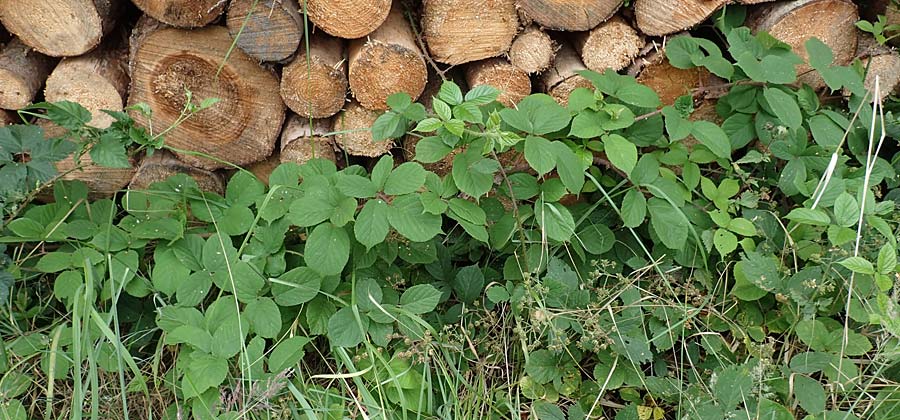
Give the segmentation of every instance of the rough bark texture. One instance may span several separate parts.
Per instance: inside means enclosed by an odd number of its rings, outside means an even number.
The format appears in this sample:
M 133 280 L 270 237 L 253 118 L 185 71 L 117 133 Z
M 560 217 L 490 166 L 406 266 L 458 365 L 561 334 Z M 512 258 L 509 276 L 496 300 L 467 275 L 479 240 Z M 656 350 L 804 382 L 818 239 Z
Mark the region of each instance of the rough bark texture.
M 455 65 L 497 56 L 509 50 L 512 40 L 516 33 L 518 24 L 514 0 L 425 0 L 423 5 L 422 30 L 433 58 L 439 62 Z
M 531 82 L 527 72 L 511 64 L 508 60 L 501 58 L 492 58 L 470 64 L 466 69 L 466 80 L 471 89 L 479 85 L 489 85 L 501 90 L 497 101 L 510 108 L 531 93 Z
M 0 0 L 0 18 L 5 28 L 18 37 L 22 42 L 47 55 L 54 56 L 74 56 L 82 54 L 97 46 L 104 34 L 113 28 L 115 17 L 119 8 L 119 0 L 61 0 L 49 1 L 27 0 Z
M 166 24 L 178 27 L 191 28 L 204 26 L 212 22 L 224 12 L 227 1 L 219 0 L 131 0 L 134 4 L 149 16 Z
M 542 72 L 551 66 L 556 55 L 557 45 L 548 34 L 535 25 L 530 25 L 516 36 L 512 43 L 508 54 L 510 62 L 527 73 L 533 74 Z
M 389 152 L 393 145 L 393 140 L 385 140 L 377 142 L 373 141 L 372 134 L 370 128 L 381 113 L 364 108 L 355 101 L 347 104 L 342 113 L 335 117 L 334 123 L 335 131 L 341 133 L 334 136 L 338 145 L 347 153 L 355 156 L 376 157 Z
M 281 82 L 281 95 L 286 105 L 297 114 L 305 117 L 320 118 L 330 117 L 340 111 L 346 100 L 348 83 L 343 40 L 329 36 L 323 33 L 318 33 L 310 36 L 307 50 L 306 45 L 301 45 L 297 55 L 290 64 L 284 67 Z
M 219 98 L 219 103 L 199 113 L 167 133 L 166 140 L 169 145 L 206 154 L 237 164 L 246 164 L 268 157 L 274 148 L 285 114 L 284 104 L 276 93 L 278 89 L 278 79 L 273 73 L 260 67 L 256 61 L 239 50 L 234 50 L 219 72 L 219 67 L 231 44 L 231 39 L 224 27 L 214 26 L 191 31 L 171 28 L 160 29 L 147 36 L 136 49 L 129 103 L 145 102 L 153 109 L 152 126 L 157 132 L 172 125 L 185 107 L 185 89 L 191 90 L 196 102 L 208 98 Z M 184 154 L 181 158 L 187 163 L 207 169 L 215 169 L 225 165 L 210 159 Z M 150 123 L 145 116 L 135 113 L 135 119 L 142 124 Z
M 574 34 L 574 45 L 581 57 L 583 62 L 589 69 L 600 72 L 610 69 L 618 71 L 630 65 L 632 61 L 642 50 L 645 44 L 643 37 L 622 18 L 615 16 L 591 30 Z
M 384 23 L 367 37 L 351 41 L 349 49 L 349 84 L 354 96 L 363 107 L 374 110 L 387 110 L 386 98 L 392 94 L 405 91 L 413 100 L 418 98 L 425 86 L 427 77 L 427 68 L 409 23 L 405 18 L 401 8 L 398 6 L 393 8 Z
M 254 0 L 232 0 L 228 8 L 226 21 L 229 32 L 235 40 L 237 46 L 249 55 L 261 61 L 272 62 L 281 62 L 291 57 L 300 45 L 304 30 L 303 18 L 299 11 L 297 0 L 259 0 L 254 7 Z
M 675 33 L 692 27 L 704 21 L 714 12 L 727 2 L 727 0 L 636 0 L 634 10 L 638 28 L 645 34 L 653 36 L 660 36 Z
M 544 27 L 549 29 L 571 31 L 583 31 L 591 29 L 614 14 L 622 4 L 622 0 L 517 0 L 517 4 L 526 20 L 532 20 Z
M 267 185 L 269 185 L 269 178 L 272 173 L 281 163 L 280 155 L 277 151 L 264 160 L 253 163 L 245 168 L 252 173 L 262 182 Z
M 306 8 L 309 19 L 319 28 L 332 35 L 340 38 L 353 39 L 363 37 L 376 30 L 385 20 L 391 10 L 392 0 L 306 0 Z
M 161 150 L 156 152 L 151 156 L 144 158 L 130 182 L 129 189 L 136 190 L 146 190 L 152 183 L 166 181 L 170 176 L 182 173 L 192 177 L 197 183 L 201 190 L 224 194 L 225 184 L 221 176 L 216 173 L 191 166 L 179 160 L 169 152 Z
M 766 31 L 778 39 L 790 45 L 795 52 L 806 61 L 808 56 L 804 45 L 810 38 L 817 37 L 833 50 L 835 63 L 841 65 L 849 64 L 857 52 L 857 32 L 854 24 L 859 20 L 857 6 L 849 0 L 795 0 L 762 5 L 754 10 L 747 20 L 747 25 L 757 31 Z M 824 87 L 824 81 L 817 72 L 809 72 L 810 68 L 806 63 L 797 66 L 799 80 L 814 87 Z
M 281 136 L 281 146 L 280 161 L 302 164 L 314 158 L 318 158 L 336 161 L 336 156 L 334 148 L 333 137 L 329 134 L 332 130 L 332 119 L 324 119 L 312 120 L 292 114 L 288 119 Z
M 552 67 L 541 75 L 540 85 L 542 90 L 551 96 L 559 103 L 565 106 L 568 102 L 568 98 L 572 91 L 580 87 L 593 89 L 593 84 L 588 80 L 575 72 L 587 69 L 577 52 L 569 43 L 562 43 Z
M 13 39 L 0 50 L 0 108 L 9 109 L 20 109 L 31 103 L 45 80 L 51 68 L 51 59 L 33 50 L 17 39 Z
M 900 54 L 891 48 L 879 44 L 870 36 L 861 34 L 856 56 L 860 58 L 862 65 L 866 70 L 866 76 L 864 82 L 865 89 L 874 95 L 875 82 L 877 76 L 879 80 L 880 99 L 884 100 L 890 95 L 896 92 L 900 86 Z
M 85 55 L 63 59 L 52 72 L 47 80 L 45 90 L 45 100 L 53 102 L 66 100 L 79 103 L 91 112 L 92 118 L 90 125 L 99 128 L 106 128 L 115 120 L 101 110 L 122 111 L 129 83 L 127 70 L 125 47 L 112 45 L 104 45 Z

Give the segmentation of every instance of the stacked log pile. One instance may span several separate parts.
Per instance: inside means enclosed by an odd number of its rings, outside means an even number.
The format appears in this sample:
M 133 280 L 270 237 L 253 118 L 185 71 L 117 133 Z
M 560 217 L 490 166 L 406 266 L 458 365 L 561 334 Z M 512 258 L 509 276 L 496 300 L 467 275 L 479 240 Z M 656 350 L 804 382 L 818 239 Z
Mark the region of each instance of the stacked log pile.
M 665 104 L 696 88 L 718 83 L 706 70 L 679 70 L 668 64 L 663 53 L 667 38 L 700 25 L 710 25 L 708 18 L 729 2 L 747 6 L 749 27 L 767 31 L 805 54 L 803 43 L 815 35 L 833 48 L 838 64 L 847 64 L 857 56 L 895 82 L 900 82 L 900 56 L 888 47 L 875 47 L 853 28 L 860 9 L 851 0 L 636 0 L 623 9 L 621 0 L 267 0 L 0 0 L 0 35 L 0 69 L 0 125 L 19 121 L 14 111 L 40 100 L 79 102 L 92 112 L 94 127 L 107 127 L 112 120 L 100 110 L 122 111 L 128 104 L 147 103 L 153 116 L 133 115 L 137 121 L 157 132 L 177 121 L 184 108 L 188 89 L 196 100 L 214 97 L 220 101 L 167 133 L 165 142 L 187 153 L 158 154 L 136 162 L 131 186 L 142 187 L 178 171 L 196 177 L 210 190 L 222 190 L 223 161 L 259 169 L 283 162 L 304 162 L 316 156 L 342 163 L 359 162 L 388 153 L 410 160 L 416 138 L 374 142 L 368 129 L 386 107 L 389 95 L 401 92 L 428 103 L 443 78 L 451 78 L 469 87 L 488 83 L 502 90 L 498 101 L 510 107 L 532 92 L 546 92 L 563 104 L 575 88 L 592 86 L 579 72 L 583 70 L 628 72 L 660 92 Z M 70 173 L 70 178 L 101 177 L 96 170 Z M 814 86 L 822 83 L 811 74 L 802 80 Z M 885 9 L 887 2 L 877 2 L 872 8 Z

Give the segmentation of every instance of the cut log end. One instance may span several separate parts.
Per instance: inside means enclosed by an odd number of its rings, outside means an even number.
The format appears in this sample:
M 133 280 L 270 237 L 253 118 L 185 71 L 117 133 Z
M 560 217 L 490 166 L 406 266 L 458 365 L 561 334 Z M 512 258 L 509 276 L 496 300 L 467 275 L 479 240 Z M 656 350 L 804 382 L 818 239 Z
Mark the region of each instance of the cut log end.
M 270 62 L 281 62 L 291 57 L 299 46 L 303 35 L 303 18 L 299 12 L 296 0 L 266 0 L 260 1 L 253 7 L 253 0 L 237 0 L 230 3 L 227 13 L 226 23 L 230 33 L 235 40 L 237 46 L 249 55 L 261 61 Z
M 633 60 L 642 50 L 645 44 L 643 37 L 622 18 L 616 16 L 589 31 L 580 33 L 575 36 L 575 46 L 582 58 L 583 63 L 590 69 L 601 73 L 607 69 L 619 71 L 631 64 Z
M 585 31 L 594 27 L 614 14 L 622 4 L 622 0 L 517 0 L 517 5 L 525 16 L 526 20 L 531 20 L 548 29 L 570 31 Z
M 184 163 L 171 154 L 165 151 L 156 151 L 153 155 L 144 158 L 128 185 L 130 190 L 147 190 L 153 183 L 163 182 L 172 176 L 178 174 L 186 174 L 195 180 L 201 190 L 223 195 L 225 190 L 225 183 L 221 176 L 213 172 L 193 167 Z
M 470 64 L 466 70 L 466 76 L 467 84 L 472 88 L 479 85 L 489 85 L 501 90 L 497 101 L 508 107 L 513 106 L 531 93 L 531 82 L 527 72 L 509 63 L 506 59 L 493 58 Z
M 124 107 L 124 98 L 127 93 L 129 81 L 126 68 L 125 53 L 123 49 L 101 47 L 85 55 L 62 60 L 47 79 L 45 90 L 45 97 L 47 101 L 55 102 L 64 100 L 79 103 L 92 113 L 90 125 L 99 128 L 105 128 L 111 125 L 114 119 L 102 110 L 122 111 Z
M 272 173 L 282 162 L 279 154 L 277 151 L 267 158 L 261 161 L 255 162 L 246 167 L 246 169 L 255 175 L 257 179 L 267 185 L 269 185 L 269 179 Z
M 30 104 L 44 82 L 51 67 L 50 59 L 32 49 L 17 39 L 14 39 L 0 50 L 0 108 L 9 109 L 20 109 Z
M 309 19 L 319 28 L 331 35 L 347 39 L 354 39 L 364 37 L 377 29 L 385 20 L 391 9 L 392 0 L 306 0 L 306 9 Z
M 630 72 L 637 76 L 637 81 L 649 87 L 657 92 L 663 105 L 672 105 L 681 96 L 691 94 L 694 89 L 718 85 L 725 83 L 704 68 L 698 67 L 687 69 L 680 69 L 671 65 L 662 51 L 653 49 L 645 55 L 635 60 L 634 69 Z
M 815 36 L 831 48 L 834 54 L 834 63 L 846 66 L 854 57 L 857 50 L 857 31 L 854 24 L 859 20 L 857 5 L 848 0 L 794 0 L 763 5 L 755 10 L 748 18 L 748 26 L 757 31 L 767 31 L 776 38 L 790 45 L 797 54 L 806 61 L 808 57 L 805 48 L 805 42 Z M 808 71 L 812 69 L 806 64 L 800 64 L 797 68 L 799 80 L 817 88 L 825 86 L 824 81 L 818 73 Z
M 857 56 L 860 60 L 863 68 L 866 69 L 866 74 L 864 84 L 865 89 L 874 95 L 876 77 L 879 79 L 880 99 L 884 100 L 890 95 L 896 92 L 900 86 L 900 55 L 894 50 L 888 47 L 880 45 L 870 36 L 861 35 L 857 52 Z M 844 93 L 849 95 L 849 91 Z
M 219 64 L 229 51 L 231 39 L 224 27 L 211 27 L 190 31 L 172 28 L 161 29 L 150 34 L 137 48 L 130 103 L 146 102 L 152 109 L 153 127 L 169 127 L 178 119 L 185 107 L 185 90 L 191 90 L 196 101 L 214 97 L 220 99 L 218 103 L 194 115 L 167 134 L 167 143 L 178 148 L 199 152 L 222 160 L 241 165 L 257 161 L 269 156 L 274 148 L 284 117 L 284 104 L 278 95 L 271 95 L 280 87 L 277 77 L 240 51 L 235 49 L 220 71 Z M 191 154 L 182 154 L 181 158 L 187 163 L 206 169 L 214 169 L 226 166 L 220 162 Z M 135 113 L 134 117 L 141 125 L 148 122 L 145 116 Z
M 300 52 L 292 62 L 284 68 L 281 81 L 281 95 L 286 105 L 297 114 L 305 117 L 318 118 L 330 117 L 340 111 L 345 102 L 348 84 L 342 40 L 322 34 L 315 34 L 309 41 L 309 52 L 302 45 Z
M 704 21 L 714 12 L 725 4 L 728 0 L 636 0 L 634 11 L 638 28 L 645 34 L 653 36 L 660 36 L 675 33 L 692 27 Z
M 510 62 L 527 73 L 533 74 L 542 72 L 551 66 L 556 53 L 557 45 L 548 34 L 536 26 L 532 25 L 521 32 L 513 41 L 508 54 Z
M 518 23 L 514 0 L 425 0 L 423 7 L 422 30 L 432 57 L 439 62 L 454 65 L 475 61 L 500 55 L 508 50 L 517 30 Z
M 53 56 L 75 56 L 85 53 L 99 44 L 104 33 L 112 28 L 115 15 L 117 2 L 113 1 L 74 0 L 40 1 L 0 0 L 0 18 L 5 28 L 17 36 L 26 44 L 46 55 Z
M 227 2 L 222 0 L 132 0 L 133 3 L 145 13 L 155 19 L 166 24 L 178 27 L 191 28 L 204 26 L 214 21 L 223 13 Z M 254 0 L 234 0 L 238 2 L 251 2 Z
M 305 163 L 314 158 L 336 161 L 336 155 L 334 149 L 332 136 L 328 135 L 332 127 L 332 121 L 328 119 L 311 120 L 293 114 L 287 121 L 281 137 L 281 146 L 280 161 L 301 164 Z
M 580 87 L 593 89 L 593 86 L 589 80 L 578 74 L 578 71 L 587 69 L 574 47 L 567 43 L 561 43 L 560 47 L 553 65 L 550 69 L 541 74 L 541 87 L 543 91 L 551 96 L 559 103 L 565 106 L 568 102 L 568 98 L 572 91 Z
M 334 125 L 337 132 L 335 139 L 339 146 L 350 155 L 369 157 L 376 157 L 388 153 L 393 145 L 393 140 L 374 141 L 372 137 L 371 128 L 374 122 L 381 113 L 364 108 L 354 101 L 347 104 L 342 113 L 335 117 Z
M 427 80 L 427 67 L 416 44 L 415 37 L 400 8 L 395 6 L 382 26 L 366 38 L 352 41 L 349 50 L 349 84 L 354 96 L 364 108 L 376 110 L 387 109 L 386 99 L 392 94 L 405 91 L 415 101 L 422 92 Z

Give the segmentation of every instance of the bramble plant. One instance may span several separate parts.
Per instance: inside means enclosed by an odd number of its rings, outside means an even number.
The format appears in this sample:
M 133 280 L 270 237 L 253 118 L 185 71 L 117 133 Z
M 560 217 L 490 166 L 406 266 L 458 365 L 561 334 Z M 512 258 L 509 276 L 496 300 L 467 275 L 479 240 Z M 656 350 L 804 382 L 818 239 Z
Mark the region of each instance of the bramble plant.
M 880 131 L 900 135 L 897 119 L 864 89 L 862 67 L 834 65 L 830 49 L 815 38 L 805 44 L 812 72 L 797 75 L 798 55 L 766 33 L 752 34 L 730 15 L 717 22 L 728 48 L 689 35 L 669 39 L 665 54 L 677 69 L 701 67 L 723 79 L 721 98 L 699 88 L 669 105 L 630 76 L 582 71 L 594 89 L 576 88 L 564 107 L 545 94 L 532 94 L 510 109 L 496 103 L 497 89 L 479 85 L 465 93 L 452 82 L 444 82 L 429 111 L 403 94 L 393 95 L 371 130 L 377 140 L 416 136 L 415 160 L 398 164 L 388 155 L 368 169 L 316 159 L 303 165 L 281 164 L 264 183 L 246 170 L 234 173 L 223 196 L 201 190 L 184 174 L 114 199 L 90 201 L 83 183 L 54 182 L 55 203 L 29 204 L 3 230 L 9 260 L 0 280 L 9 285 L 0 399 L 7 418 L 57 414 L 64 403 L 75 417 L 105 410 L 105 380 L 112 384 L 122 412 L 152 412 L 155 418 L 436 418 L 641 419 L 686 418 L 849 419 L 897 417 L 898 346 L 896 233 L 897 157 L 885 160 Z M 66 128 L 80 138 L 93 138 L 93 159 L 112 164 L 128 149 L 165 148 L 162 137 L 143 133 L 123 113 L 116 148 L 79 118 Z M 2 140 L 34 127 L 0 128 L 0 157 L 17 169 L 16 153 L 35 148 L 36 140 L 18 150 Z M 61 126 L 68 120 L 54 112 L 81 113 L 76 105 L 45 104 L 46 117 Z M 715 99 L 716 122 L 694 118 L 693 110 Z M 806 83 L 818 83 L 848 98 L 820 96 Z M 39 162 L 53 162 L 74 148 L 41 155 Z M 59 387 L 71 387 L 74 402 L 60 401 Z M 446 174 L 428 170 L 434 162 L 450 163 Z

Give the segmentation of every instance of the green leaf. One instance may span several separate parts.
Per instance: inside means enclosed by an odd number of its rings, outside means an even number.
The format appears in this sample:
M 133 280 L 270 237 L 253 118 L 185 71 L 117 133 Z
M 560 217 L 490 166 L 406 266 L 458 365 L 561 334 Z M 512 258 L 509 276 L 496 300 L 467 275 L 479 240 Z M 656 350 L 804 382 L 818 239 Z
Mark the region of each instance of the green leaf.
M 538 200 L 534 206 L 535 218 L 547 237 L 556 241 L 562 242 L 569 241 L 574 234 L 575 224 L 573 217 L 567 208 L 558 203 L 551 203 Z
M 481 269 L 476 265 L 464 267 L 457 272 L 453 284 L 453 288 L 459 300 L 467 303 L 471 303 L 477 300 L 481 295 L 484 285 L 484 275 Z
M 744 218 L 735 218 L 730 220 L 727 226 L 728 230 L 740 235 L 745 236 L 756 236 L 756 229 L 754 225 L 748 220 Z
M 526 160 L 533 169 L 541 176 L 551 171 L 556 165 L 555 153 L 552 145 L 550 141 L 541 137 L 529 136 L 525 140 L 524 154 Z
M 860 206 L 855 198 L 847 192 L 842 192 L 835 200 L 833 209 L 836 221 L 839 226 L 845 227 L 849 227 L 857 224 L 859 217 Z
M 616 91 L 615 96 L 622 101 L 628 104 L 643 108 L 657 108 L 661 103 L 658 95 L 654 90 L 647 86 L 635 83 L 636 84 L 628 84 L 620 88 Z
M 815 351 L 825 351 L 830 339 L 830 332 L 824 323 L 818 320 L 805 319 L 798 322 L 795 328 L 796 333 L 798 338 L 811 349 Z
M 415 159 L 420 162 L 427 163 L 433 163 L 445 158 L 453 149 L 445 144 L 440 137 L 433 136 L 429 137 L 426 137 L 417 142 L 415 148 Z
M 388 215 L 390 210 L 387 204 L 381 199 L 375 199 L 367 201 L 357 216 L 354 228 L 354 233 L 357 240 L 368 249 L 384 241 L 390 229 Z
M 802 113 L 796 100 L 796 97 L 776 88 L 765 88 L 762 94 L 777 118 L 782 121 L 787 126 L 794 129 L 798 128 L 802 125 L 803 119 Z
M 386 181 L 384 187 L 384 192 L 389 195 L 399 195 L 408 194 L 416 191 L 424 185 L 426 172 L 420 164 L 413 162 L 407 162 L 400 165 L 391 172 Z
M 547 384 L 562 377 L 563 372 L 559 367 L 559 359 L 548 350 L 541 349 L 530 353 L 525 365 L 525 371 L 534 381 L 540 384 Z
M 508 301 L 510 299 L 510 295 L 504 287 L 498 286 L 490 286 L 486 291 L 486 295 L 489 300 L 495 304 Z
M 378 117 L 373 123 L 371 129 L 373 141 L 383 141 L 389 139 L 402 137 L 407 127 L 405 127 L 407 120 L 403 117 L 395 112 L 386 112 Z
M 737 237 L 732 233 L 724 229 L 717 229 L 714 234 L 713 239 L 714 246 L 721 256 L 726 256 L 732 252 L 737 248 L 738 242 Z
M 95 144 L 91 147 L 90 152 L 91 160 L 98 165 L 113 168 L 130 168 L 131 164 L 128 158 L 124 143 L 114 135 L 110 133 L 104 133 Z
M 268 359 L 268 364 L 269 372 L 274 373 L 279 373 L 297 365 L 305 354 L 304 346 L 310 342 L 310 338 L 299 336 L 293 336 L 281 341 L 272 351 Z
M 764 398 L 761 398 L 758 407 L 758 413 L 760 414 L 759 418 L 769 420 L 795 420 L 794 415 L 784 406 Z
M 636 187 L 628 190 L 626 193 L 621 206 L 621 216 L 624 226 L 631 228 L 634 228 L 641 225 L 646 217 L 647 207 L 647 201 L 643 194 Z
M 831 220 L 830 218 L 823 210 L 819 209 L 795 208 L 784 217 L 787 219 L 798 223 L 816 226 L 826 226 L 830 224 Z
M 350 252 L 350 241 L 345 229 L 337 227 L 329 223 L 317 225 L 309 235 L 304 251 L 304 258 L 308 266 L 323 276 L 340 274 L 348 261 Z
M 381 157 L 371 171 L 371 175 L 370 177 L 377 190 L 383 189 L 385 183 L 393 168 L 394 164 L 393 157 L 386 155 Z
M 404 291 L 400 298 L 400 304 L 402 308 L 414 314 L 424 314 L 433 312 L 440 300 L 441 294 L 435 287 L 429 284 L 422 284 L 411 287 Z
M 865 259 L 857 256 L 852 256 L 854 257 L 849 257 L 839 262 L 839 264 L 852 271 L 855 273 L 872 275 L 875 274 L 875 268 L 872 263 Z
M 745 268 L 747 264 L 745 261 L 738 261 L 734 266 L 734 273 L 735 283 L 730 293 L 742 301 L 753 301 L 758 300 L 767 295 L 767 291 L 762 289 L 748 279 Z
M 878 273 L 885 275 L 893 273 L 897 266 L 897 257 L 895 247 L 888 243 L 883 245 L 879 252 L 877 260 L 877 269 Z
M 438 97 L 443 101 L 451 105 L 458 105 L 463 102 L 464 98 L 460 88 L 457 84 L 450 80 L 445 80 L 442 84 L 439 90 Z
M 406 238 L 414 242 L 426 242 L 442 232 L 442 216 L 426 213 L 423 204 L 417 195 L 411 194 L 396 197 L 391 204 L 388 213 L 388 220 L 391 226 L 399 233 Z
M 281 330 L 282 324 L 281 315 L 278 307 L 272 299 L 267 297 L 262 297 L 249 302 L 244 309 L 243 315 L 247 318 L 254 332 L 264 338 L 275 338 Z
M 679 250 L 683 249 L 686 243 L 688 236 L 690 224 L 679 208 L 673 207 L 668 201 L 653 197 L 648 202 L 648 208 L 650 215 L 651 226 L 664 245 L 669 248 L 675 250 Z
M 732 367 L 720 372 L 713 387 L 713 393 L 719 403 L 724 409 L 729 410 L 733 409 L 739 404 L 752 398 L 753 381 L 750 376 L 743 372 L 739 372 L 737 367 Z
M 281 275 L 273 285 L 273 295 L 277 304 L 281 306 L 293 306 L 302 304 L 308 302 L 316 297 L 320 290 L 322 282 L 322 277 L 315 271 L 308 267 L 297 267 Z
M 604 149 L 611 163 L 618 168 L 630 176 L 638 160 L 638 156 L 637 147 L 632 143 L 620 135 L 614 134 L 610 134 L 603 137 Z
M 336 178 L 335 188 L 343 194 L 350 197 L 361 198 L 367 198 L 374 197 L 378 191 L 377 189 L 370 179 L 359 175 L 344 173 L 340 173 Z
M 677 141 L 683 139 L 692 133 L 693 126 L 693 122 L 684 118 L 678 110 L 671 106 L 666 106 L 662 108 L 662 113 L 665 118 L 665 127 L 671 141 Z
M 335 211 L 335 204 L 320 194 L 308 194 L 293 201 L 290 206 L 290 211 L 286 218 L 293 224 L 302 227 L 308 227 L 317 225 L 329 219 Z
M 824 411 L 826 407 L 826 394 L 824 388 L 819 381 L 813 379 L 805 375 L 797 374 L 792 376 L 793 382 L 793 390 L 795 398 L 799 404 L 807 413 L 815 415 Z
M 188 361 L 184 381 L 187 386 L 185 391 L 189 391 L 190 395 L 200 395 L 208 389 L 219 386 L 226 379 L 228 372 L 228 365 L 227 360 L 210 354 L 205 354 L 201 352 L 193 352 Z
M 727 135 L 722 128 L 715 124 L 710 122 L 701 120 L 693 122 L 693 126 L 691 130 L 691 134 L 719 158 L 729 159 L 731 155 L 731 144 Z
M 38 261 L 35 267 L 38 271 L 46 273 L 54 273 L 62 271 L 74 266 L 71 253 L 55 251 L 56 252 L 50 252 L 41 257 Z
M 234 206 L 249 206 L 254 203 L 265 194 L 266 187 L 257 177 L 244 171 L 239 171 L 232 176 L 227 185 L 225 196 L 227 201 Z
M 496 160 L 484 158 L 476 147 L 471 147 L 467 150 L 457 155 L 454 159 L 452 169 L 452 177 L 457 187 L 461 191 L 473 197 L 477 198 L 486 194 L 493 186 L 495 173 L 500 169 L 500 165 Z
M 423 120 L 418 123 L 414 129 L 414 131 L 419 132 L 434 132 L 439 128 L 443 126 L 442 121 L 436 118 L 431 117 Z
M 328 321 L 327 335 L 332 345 L 340 347 L 357 347 L 365 338 L 365 332 L 368 328 L 369 322 L 369 318 L 364 316 L 357 318 L 351 307 L 344 307 L 332 315 Z
M 454 198 L 449 201 L 449 208 L 452 213 L 463 220 L 476 225 L 485 225 L 487 222 L 485 211 L 470 201 L 457 198 Z
M 500 111 L 500 115 L 505 122 L 514 128 L 535 135 L 543 135 L 561 130 L 569 124 L 570 118 L 569 112 L 555 101 L 551 96 L 544 94 L 533 94 L 520 101 L 516 108 L 506 108 Z
M 498 89 L 488 85 L 478 85 L 468 91 L 465 96 L 465 101 L 477 105 L 485 105 L 496 100 L 500 92 Z
M 556 161 L 557 171 L 561 181 L 570 192 L 574 194 L 579 194 L 584 186 L 584 170 L 582 166 L 582 161 L 568 145 L 562 142 L 552 142 L 553 150 L 556 157 Z
M 534 404 L 533 409 L 536 420 L 566 420 L 566 416 L 558 406 L 544 401 L 536 401 Z
M 432 105 L 435 112 L 442 121 L 449 121 L 452 117 L 452 110 L 448 104 L 439 99 L 434 99 Z

